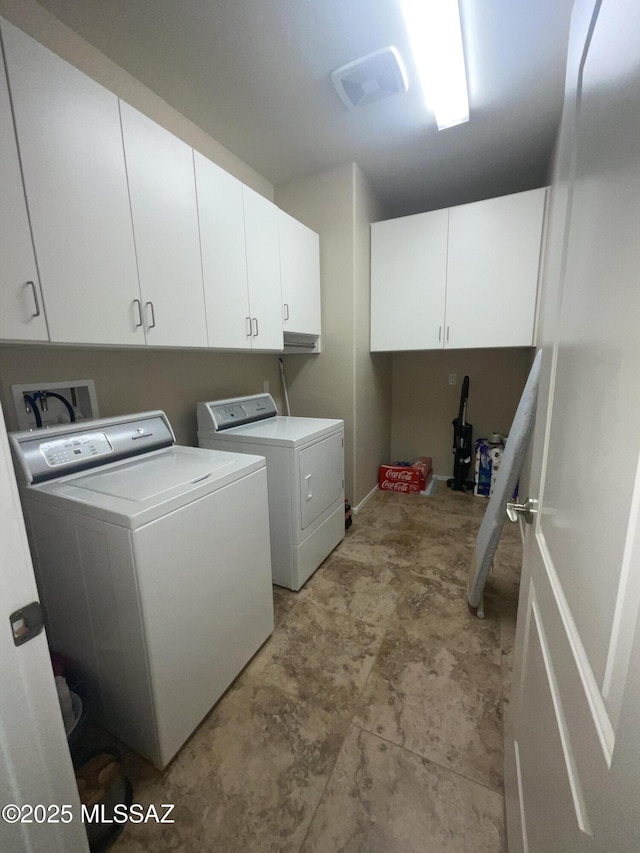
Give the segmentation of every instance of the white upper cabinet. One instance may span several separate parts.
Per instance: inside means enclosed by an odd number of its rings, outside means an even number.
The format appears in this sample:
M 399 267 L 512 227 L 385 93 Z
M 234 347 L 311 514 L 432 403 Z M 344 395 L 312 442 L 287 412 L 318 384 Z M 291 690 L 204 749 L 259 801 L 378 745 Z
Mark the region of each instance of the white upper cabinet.
M 319 237 L 167 131 L 8 22 L 0 19 L 7 73 L 0 67 L 0 268 L 1 282 L 0 339 L 96 345 L 130 345 L 284 351 L 284 332 L 320 336 Z
M 533 342 L 537 289 L 546 189 L 535 190 L 427 213 L 371 224 L 371 350 L 396 350 L 532 346 Z
M 0 339 L 48 341 L 48 335 L 33 248 L 19 162 L 10 103 L 2 56 L 0 52 L 0 295 Z
M 202 263 L 209 347 L 240 349 L 251 349 L 252 327 L 249 305 L 244 221 L 243 184 L 197 152 L 194 152 Z
M 371 350 L 421 350 L 443 346 L 447 260 L 448 209 L 431 212 L 374 223 L 371 227 Z
M 139 324 L 135 301 L 140 296 L 117 97 L 14 27 L 2 21 L 2 29 L 27 199 L 51 340 L 58 342 L 104 344 L 145 344 L 144 331 Z
M 192 149 L 182 141 L 126 103 L 120 104 L 125 155 L 146 337 L 147 345 L 182 347 L 207 347 L 207 338 L 194 171 Z
M 280 280 L 280 259 L 278 229 L 278 219 L 279 209 L 271 202 L 248 187 L 243 186 L 247 270 L 249 289 L 250 312 L 252 327 L 252 347 L 256 349 L 281 351 L 283 347 L 283 321 Z
M 281 278 L 284 332 L 320 336 L 321 330 L 319 235 L 280 209 L 278 213 L 279 229 Z
M 534 323 L 541 240 L 546 190 L 542 188 L 530 191 L 454 207 L 449 210 L 449 239 L 446 304 L 447 346 L 459 348 L 528 346 L 533 344 Z
M 278 236 L 278 208 L 262 196 L 247 187 L 198 153 L 194 152 L 201 248 L 209 342 L 209 346 L 217 348 L 271 350 L 281 351 L 283 347 L 283 328 L 280 277 L 280 258 Z

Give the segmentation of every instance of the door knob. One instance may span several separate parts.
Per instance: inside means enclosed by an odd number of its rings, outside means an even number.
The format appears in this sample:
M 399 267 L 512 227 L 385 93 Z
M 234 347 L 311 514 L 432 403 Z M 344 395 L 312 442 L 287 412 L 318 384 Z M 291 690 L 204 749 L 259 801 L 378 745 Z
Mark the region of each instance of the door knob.
M 521 515 L 527 524 L 531 524 L 537 511 L 537 500 L 528 497 L 524 503 L 510 502 L 507 503 L 506 508 L 507 515 L 510 521 L 514 523 L 518 521 L 518 516 Z

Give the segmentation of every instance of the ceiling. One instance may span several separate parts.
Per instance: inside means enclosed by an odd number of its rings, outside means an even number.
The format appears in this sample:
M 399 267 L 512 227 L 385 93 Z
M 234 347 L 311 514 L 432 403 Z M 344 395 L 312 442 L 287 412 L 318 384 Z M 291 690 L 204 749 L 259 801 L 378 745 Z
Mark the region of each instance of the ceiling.
M 544 185 L 561 110 L 571 0 L 460 0 L 472 119 L 466 124 L 438 132 L 432 115 L 424 109 L 397 0 L 108 0 L 39 0 L 40 4 L 276 185 L 352 160 L 360 164 L 390 216 L 437 208 Z M 350 112 L 341 104 L 328 76 L 334 68 L 388 45 L 396 45 L 405 61 L 409 78 L 409 91 Z

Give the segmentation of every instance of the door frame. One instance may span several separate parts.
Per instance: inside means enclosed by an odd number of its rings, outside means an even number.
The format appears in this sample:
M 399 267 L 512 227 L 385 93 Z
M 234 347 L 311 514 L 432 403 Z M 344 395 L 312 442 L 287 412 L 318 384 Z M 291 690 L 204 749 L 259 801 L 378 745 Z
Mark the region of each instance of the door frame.
M 3 545 L 0 555 L 0 680 L 3 690 L 2 711 L 0 715 L 0 806 L 17 805 L 72 806 L 66 813 L 74 816 L 70 823 L 11 823 L 0 819 L 0 848 L 18 853 L 88 853 L 89 847 L 81 818 L 80 803 L 57 694 L 45 631 L 23 645 L 15 647 L 9 617 L 13 612 L 38 599 L 38 595 L 9 447 L 5 422 L 0 405 L 0 528 Z M 48 810 L 47 815 L 55 818 L 55 810 Z

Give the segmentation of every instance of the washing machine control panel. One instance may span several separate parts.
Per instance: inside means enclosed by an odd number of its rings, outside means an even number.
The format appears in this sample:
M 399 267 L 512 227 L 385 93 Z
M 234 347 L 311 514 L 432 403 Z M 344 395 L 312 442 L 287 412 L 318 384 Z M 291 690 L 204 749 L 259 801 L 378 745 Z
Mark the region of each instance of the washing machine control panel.
M 147 413 L 95 420 L 89 423 L 81 421 L 55 427 L 11 433 L 9 439 L 18 481 L 31 485 L 77 473 L 99 465 L 104 465 L 171 446 L 175 443 L 175 437 L 165 414 L 159 410 Z
M 40 450 L 48 466 L 55 467 L 88 458 L 100 457 L 113 452 L 113 448 L 105 433 L 90 433 L 71 438 L 48 442 L 40 444 Z

